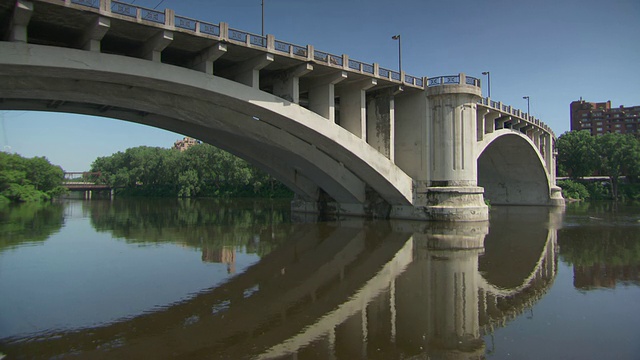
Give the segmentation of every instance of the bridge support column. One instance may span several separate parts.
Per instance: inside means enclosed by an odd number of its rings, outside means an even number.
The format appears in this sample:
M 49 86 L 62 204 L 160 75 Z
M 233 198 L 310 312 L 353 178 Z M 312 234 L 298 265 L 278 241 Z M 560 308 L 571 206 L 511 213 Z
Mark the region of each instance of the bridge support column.
M 347 78 L 347 71 L 341 71 L 335 74 L 312 81 L 309 85 L 309 109 L 327 119 L 332 123 L 335 123 L 335 85 Z
M 425 206 L 427 217 L 433 220 L 448 221 L 479 221 L 488 220 L 488 209 L 484 201 L 482 188 L 477 186 L 477 161 L 475 153 L 475 144 L 477 136 L 477 103 L 481 98 L 481 91 L 478 87 L 466 84 L 465 74 L 459 74 L 459 85 L 434 86 L 427 89 L 428 106 L 427 125 L 430 148 L 430 177 L 426 191 L 418 189 L 416 204 Z
M 15 6 L 14 10 L 9 27 L 9 36 L 8 40 L 18 42 L 27 42 L 27 26 L 30 20 L 33 13 L 33 3 L 30 1 L 20 0 L 15 1 Z
M 274 54 L 263 54 L 265 55 L 260 55 L 250 60 L 235 66 L 227 71 L 227 72 L 233 80 L 256 89 L 259 89 L 260 71 L 262 69 L 274 61 Z
M 394 141 L 395 135 L 395 101 L 394 97 L 398 92 L 402 91 L 402 88 L 391 89 L 387 89 L 376 92 L 370 95 L 367 100 L 367 132 L 366 136 L 367 142 L 378 151 L 393 162 L 395 159 L 395 145 Z
M 89 51 L 100 52 L 101 50 L 101 41 L 107 32 L 110 28 L 110 19 L 102 16 L 99 16 L 90 26 L 86 28 L 84 34 L 79 42 L 79 47 Z
M 353 134 L 366 141 L 366 91 L 377 84 L 377 79 L 367 79 L 355 84 L 343 87 L 336 87 L 336 93 L 340 100 L 340 108 L 339 125 Z
M 477 112 L 477 119 L 476 140 L 478 141 L 482 141 L 486 132 L 485 131 L 485 127 L 486 123 L 485 120 L 485 116 L 489 114 L 491 110 L 484 108 L 478 107 Z
M 299 81 L 300 77 L 312 71 L 314 66 L 311 64 L 303 64 L 286 72 L 273 81 L 273 94 L 294 103 L 299 104 L 300 98 L 300 90 Z
M 505 123 L 512 120 L 512 117 L 510 116 L 502 116 L 498 118 L 497 119 L 496 128 L 499 129 L 504 129 L 505 127 Z
M 405 93 L 395 97 L 394 101 L 395 109 L 395 138 L 394 142 L 395 146 L 394 158 L 396 165 L 409 175 L 414 181 L 423 183 L 428 180 L 428 144 L 426 124 L 425 120 L 427 116 L 427 99 L 424 92 L 419 92 L 415 93 Z
M 213 62 L 219 58 L 227 52 L 227 45 L 223 43 L 218 43 L 204 50 L 190 62 L 189 67 L 195 70 L 205 72 L 206 74 L 213 75 Z
M 489 134 L 494 132 L 496 128 L 495 120 L 499 117 L 500 117 L 500 113 L 491 111 L 489 113 L 484 116 L 484 134 Z
M 151 38 L 142 46 L 138 52 L 139 56 L 144 59 L 149 60 L 156 62 L 161 62 L 161 54 L 164 49 L 173 41 L 173 32 L 166 30 L 160 30 L 156 35 Z

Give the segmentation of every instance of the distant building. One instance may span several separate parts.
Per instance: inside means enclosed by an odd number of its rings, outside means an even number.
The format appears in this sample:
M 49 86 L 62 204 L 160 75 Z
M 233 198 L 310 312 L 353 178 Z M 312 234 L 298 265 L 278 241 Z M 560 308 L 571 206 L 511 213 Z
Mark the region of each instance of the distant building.
M 611 108 L 611 101 L 598 103 L 588 102 L 581 99 L 578 101 L 574 101 L 570 103 L 571 121 L 571 130 L 589 130 L 591 134 L 595 136 L 607 133 L 619 133 L 623 134 L 630 133 L 640 138 L 640 106 L 626 107 L 622 106 L 615 108 Z
M 201 142 L 197 140 L 189 137 L 184 137 L 183 140 L 179 140 L 174 143 L 174 149 L 179 149 L 177 150 L 183 151 L 191 147 L 200 143 Z

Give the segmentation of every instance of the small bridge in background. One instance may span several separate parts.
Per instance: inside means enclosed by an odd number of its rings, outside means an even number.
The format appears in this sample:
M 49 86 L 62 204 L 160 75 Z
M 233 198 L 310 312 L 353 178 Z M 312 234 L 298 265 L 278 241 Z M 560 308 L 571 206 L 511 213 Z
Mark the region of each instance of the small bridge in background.
M 100 183 L 101 172 L 64 172 L 63 186 L 70 191 L 84 192 L 84 199 L 91 199 L 94 191 L 109 191 L 111 199 L 114 194 L 114 188 L 107 184 Z

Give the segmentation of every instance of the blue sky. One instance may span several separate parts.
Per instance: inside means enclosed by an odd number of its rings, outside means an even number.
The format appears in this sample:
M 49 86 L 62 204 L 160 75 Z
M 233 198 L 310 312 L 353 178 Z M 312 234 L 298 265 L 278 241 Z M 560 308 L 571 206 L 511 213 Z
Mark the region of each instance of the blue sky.
M 348 54 L 352 59 L 378 63 L 384 68 L 396 69 L 398 65 L 398 43 L 390 37 L 401 33 L 403 70 L 414 76 L 433 76 L 463 73 L 482 79 L 486 97 L 486 77 L 480 73 L 490 70 L 492 99 L 526 110 L 525 95 L 530 97 L 531 113 L 552 127 L 557 135 L 569 130 L 569 103 L 581 97 L 588 101 L 612 101 L 613 106 L 640 106 L 640 0 L 558 0 L 552 1 L 484 0 L 386 0 L 265 0 L 265 33 L 272 34 L 278 39 L 300 45 L 312 44 L 319 50 L 335 54 Z M 140 145 L 170 147 L 183 135 L 117 120 L 65 114 L 16 111 L 1 111 L 0 118 L 3 124 L 0 139 L 3 149 L 28 157 L 43 156 L 68 171 L 88 170 L 93 159 Z M 172 8 L 179 15 L 216 23 L 227 22 L 230 27 L 259 34 L 261 30 L 261 0 L 212 1 L 208 0 L 164 0 L 157 8 Z M 154 8 L 161 0 L 134 0 L 136 5 Z

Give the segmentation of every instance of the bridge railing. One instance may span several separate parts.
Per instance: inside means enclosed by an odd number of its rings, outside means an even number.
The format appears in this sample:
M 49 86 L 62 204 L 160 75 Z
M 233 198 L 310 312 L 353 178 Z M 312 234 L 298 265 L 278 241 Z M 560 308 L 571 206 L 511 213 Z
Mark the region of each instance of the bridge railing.
M 427 79 L 427 86 L 429 87 L 445 85 L 460 84 L 464 81 L 464 84 L 479 87 L 481 86 L 480 81 L 478 78 L 473 77 L 461 74 L 456 75 L 448 75 L 433 77 Z
M 226 23 L 215 24 L 175 14 L 173 10 L 167 9 L 163 11 L 151 9 L 117 0 L 59 0 L 67 5 L 71 4 L 98 10 L 102 13 L 108 12 L 129 18 L 163 25 L 169 28 L 191 32 L 197 35 L 212 36 L 221 40 L 250 47 L 262 48 L 268 51 L 287 54 L 293 57 L 303 57 L 326 65 L 373 76 L 393 82 L 418 88 L 424 88 L 424 78 L 408 75 L 403 72 L 396 71 L 379 67 L 374 63 L 368 63 L 350 59 L 345 55 L 339 56 L 327 52 L 316 50 L 311 46 L 302 46 L 275 39 L 271 35 L 263 36 L 241 30 L 229 28 Z
M 511 115 L 532 125 L 540 128 L 549 133 L 555 138 L 555 135 L 551 128 L 548 125 L 532 116 L 531 115 L 513 107 L 491 99 L 487 97 L 482 99 L 478 101 L 478 103 L 489 108 Z

